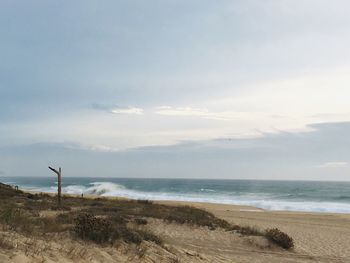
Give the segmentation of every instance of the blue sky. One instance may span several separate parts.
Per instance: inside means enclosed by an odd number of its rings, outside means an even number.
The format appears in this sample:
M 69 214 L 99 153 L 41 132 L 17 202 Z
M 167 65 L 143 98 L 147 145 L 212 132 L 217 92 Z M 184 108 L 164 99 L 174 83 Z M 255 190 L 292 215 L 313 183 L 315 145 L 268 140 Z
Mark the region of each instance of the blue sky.
M 350 18 L 347 13 L 350 7 L 348 1 L 257 1 L 200 1 L 56 1 L 0 1 L 0 174 L 9 176 L 24 175 L 20 167 L 26 166 L 30 175 L 47 175 L 46 164 L 62 165 L 70 176 L 95 176 L 280 179 L 349 180 L 350 144 L 347 135 L 350 130 L 350 50 Z

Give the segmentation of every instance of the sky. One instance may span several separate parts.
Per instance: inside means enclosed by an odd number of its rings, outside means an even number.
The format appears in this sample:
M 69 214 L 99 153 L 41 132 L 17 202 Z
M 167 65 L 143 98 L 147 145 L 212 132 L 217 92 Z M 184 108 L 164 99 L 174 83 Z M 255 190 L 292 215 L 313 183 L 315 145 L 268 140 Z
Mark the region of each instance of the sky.
M 344 0 L 325 1 L 321 0 L 296 1 L 292 0 L 223 0 L 219 1 L 189 0 L 62 1 L 38 0 L 30 1 L 2 0 L 0 4 L 0 176 L 50 176 L 47 165 L 62 166 L 66 176 L 201 178 L 308 180 L 333 180 L 350 181 L 350 31 L 349 2 Z

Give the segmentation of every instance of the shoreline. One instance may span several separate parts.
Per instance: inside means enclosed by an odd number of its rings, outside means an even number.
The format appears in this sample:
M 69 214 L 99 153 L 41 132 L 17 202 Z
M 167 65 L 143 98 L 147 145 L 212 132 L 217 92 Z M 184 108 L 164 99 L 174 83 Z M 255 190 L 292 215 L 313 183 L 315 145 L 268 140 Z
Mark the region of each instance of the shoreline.
M 188 179 L 189 183 L 172 179 L 168 179 L 164 182 L 153 179 L 134 180 L 133 178 L 107 178 L 92 177 L 83 179 L 72 177 L 65 177 L 61 192 L 80 195 L 82 193 L 86 194 L 90 193 L 98 195 L 111 197 L 115 196 L 133 199 L 144 199 L 158 201 L 195 202 L 253 207 L 257 209 L 268 211 L 273 211 L 305 213 L 350 214 L 350 200 L 348 194 L 350 190 L 350 183 L 345 185 L 339 185 L 334 182 L 330 185 L 319 182 L 320 184 L 301 183 L 298 181 L 292 181 L 291 184 L 275 180 L 269 183 L 252 180 L 248 183 L 240 183 L 248 180 L 230 180 L 230 183 L 223 183 L 219 180 L 215 180 L 211 183 L 203 181 L 195 182 L 195 180 Z M 22 179 L 13 176 L 13 180 L 5 180 L 24 188 L 36 191 L 53 193 L 57 191 L 57 183 L 54 178 L 49 179 L 43 178 L 37 181 L 34 178 Z
M 342 215 L 350 217 L 350 213 L 334 212 L 310 211 L 304 211 L 282 210 L 273 210 L 265 209 L 250 205 L 230 204 L 219 203 L 209 202 L 193 201 L 173 200 L 152 200 L 154 199 L 148 201 L 150 201 L 161 204 L 177 206 L 175 205 L 187 205 L 196 207 L 206 209 L 207 207 L 214 208 L 221 210 L 233 211 L 250 212 L 259 212 L 281 214 L 287 214 L 310 215 Z M 90 194 L 84 194 L 83 198 L 92 198 L 90 199 L 99 198 L 104 198 L 112 200 L 141 200 L 139 199 L 135 199 L 119 196 L 105 196 Z M 53 196 L 57 195 L 51 192 L 35 191 L 23 188 L 19 188 L 24 192 L 34 194 L 47 194 Z M 62 196 L 80 197 L 82 196 L 78 194 L 74 194 L 62 193 Z

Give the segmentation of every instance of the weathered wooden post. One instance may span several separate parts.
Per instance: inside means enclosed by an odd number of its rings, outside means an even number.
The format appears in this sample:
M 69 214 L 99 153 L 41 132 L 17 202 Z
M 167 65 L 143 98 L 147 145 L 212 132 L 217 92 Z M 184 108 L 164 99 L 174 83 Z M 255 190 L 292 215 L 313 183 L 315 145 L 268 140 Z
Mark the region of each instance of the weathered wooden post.
M 58 171 L 55 169 L 49 166 L 48 168 L 51 170 L 55 173 L 56 173 L 56 174 L 58 178 L 58 207 L 61 207 L 61 168 L 60 166 Z

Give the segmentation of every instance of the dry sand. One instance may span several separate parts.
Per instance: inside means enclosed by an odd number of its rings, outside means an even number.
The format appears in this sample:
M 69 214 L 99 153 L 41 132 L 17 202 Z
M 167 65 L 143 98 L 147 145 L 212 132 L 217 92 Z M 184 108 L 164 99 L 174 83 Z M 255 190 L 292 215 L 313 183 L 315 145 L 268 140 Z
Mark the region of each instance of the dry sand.
M 159 220 L 151 219 L 145 227 L 163 238 L 165 242 L 164 248 L 145 241 L 140 247 L 123 244 L 112 246 L 102 247 L 94 244 L 71 239 L 69 235 L 58 234 L 56 238 L 47 239 L 33 238 L 29 239 L 16 233 L 0 232 L 0 239 L 12 244 L 15 248 L 10 250 L 0 249 L 0 262 L 60 262 L 64 263 L 71 262 L 238 262 L 266 262 L 270 263 L 279 262 L 350 262 L 350 215 L 338 214 L 312 213 L 282 212 L 266 211 L 253 207 L 200 203 L 176 202 L 163 201 L 164 204 L 174 205 L 185 204 L 208 210 L 217 216 L 235 224 L 254 226 L 262 229 L 276 227 L 287 233 L 295 239 L 295 250 L 287 251 L 270 244 L 264 238 L 256 237 L 245 237 L 222 230 L 211 231 L 207 228 L 165 223 Z
M 350 262 L 350 214 L 309 213 L 299 212 L 285 212 L 267 211 L 252 207 L 214 204 L 200 203 L 189 203 L 189 204 L 209 211 L 221 218 L 225 219 L 230 222 L 242 225 L 256 226 L 261 229 L 272 228 L 277 227 L 294 238 L 295 246 L 293 253 L 289 253 L 284 251 L 278 252 L 255 250 L 246 246 L 234 245 L 230 246 L 231 253 L 235 255 L 236 262 Z M 163 202 L 170 204 L 179 204 L 179 202 Z M 218 245 L 217 249 L 221 249 Z

